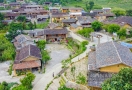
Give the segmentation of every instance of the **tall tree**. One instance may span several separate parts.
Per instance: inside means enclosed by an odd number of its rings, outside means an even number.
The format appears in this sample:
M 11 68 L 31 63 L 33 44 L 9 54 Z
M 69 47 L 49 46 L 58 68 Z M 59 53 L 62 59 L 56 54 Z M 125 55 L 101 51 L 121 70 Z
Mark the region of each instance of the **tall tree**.
M 132 90 L 132 68 L 124 68 L 120 70 L 118 74 L 111 76 L 113 77 L 105 81 L 102 85 L 102 90 Z
M 25 22 L 26 21 L 26 17 L 21 15 L 17 17 L 17 20 L 20 22 Z
M 32 22 L 28 22 L 30 23 L 28 25 L 30 30 L 33 30 L 33 26 L 34 27 Z
M 94 4 L 94 3 L 95 2 L 91 1 L 90 0 L 89 5 L 90 10 L 93 8 Z
M 99 31 L 102 27 L 102 23 L 98 21 L 96 21 L 92 23 L 92 27 L 95 31 Z
M 128 16 L 132 16 L 132 10 L 126 10 L 126 15 Z
M 120 30 L 120 26 L 117 24 L 110 24 L 108 27 L 108 32 L 112 34 L 113 33 L 115 33 Z

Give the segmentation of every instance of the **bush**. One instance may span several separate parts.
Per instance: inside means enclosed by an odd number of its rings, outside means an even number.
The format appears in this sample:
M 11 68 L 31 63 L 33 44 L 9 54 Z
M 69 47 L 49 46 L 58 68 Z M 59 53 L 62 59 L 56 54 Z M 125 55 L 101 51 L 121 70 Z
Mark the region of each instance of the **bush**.
M 84 28 L 83 30 L 79 30 L 77 33 L 87 38 L 91 37 L 90 36 L 90 33 L 95 31 L 91 28 Z
M 108 32 L 112 34 L 118 32 L 120 30 L 120 26 L 117 24 L 110 24 L 108 27 Z

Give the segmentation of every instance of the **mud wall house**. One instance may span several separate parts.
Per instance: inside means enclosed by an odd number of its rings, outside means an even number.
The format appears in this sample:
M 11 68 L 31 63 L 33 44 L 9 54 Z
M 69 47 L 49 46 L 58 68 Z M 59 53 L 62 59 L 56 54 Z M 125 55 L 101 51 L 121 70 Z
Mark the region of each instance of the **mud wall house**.
M 40 70 L 41 64 L 41 58 L 42 60 L 41 54 L 39 48 L 33 45 L 28 45 L 22 48 L 18 51 L 17 51 L 15 59 L 13 66 L 14 74 L 14 76 L 17 76 L 17 72 L 20 71 L 25 71 L 29 70 L 32 71 L 32 69 L 36 69 Z
M 19 7 L 21 6 L 20 3 L 16 2 L 13 2 L 9 4 L 10 8 L 15 9 L 21 8 Z
M 35 45 L 33 40 L 27 35 L 25 35 L 21 34 L 21 35 L 16 36 L 14 40 L 14 46 L 15 46 L 17 50 L 22 48 L 23 47 L 24 47 L 30 44 Z
M 61 10 L 62 13 L 69 13 L 69 7 L 62 7 Z
M 68 13 L 52 13 L 51 18 L 52 22 L 57 23 L 61 23 L 61 21 L 65 19 L 69 19 L 70 18 Z
M 70 26 L 70 24 L 76 24 L 77 20 L 73 18 L 69 19 L 64 19 L 60 22 L 62 22 L 62 26 L 65 27 Z
M 83 26 L 81 27 L 83 28 L 91 27 L 91 25 L 95 20 L 96 19 L 89 17 L 91 16 L 79 16 L 78 18 L 77 16 L 77 21 L 78 19 L 77 23 L 79 26 Z
M 71 24 L 70 26 L 70 30 L 74 31 L 72 32 L 77 32 L 78 30 L 82 30 L 83 29 L 82 26 L 80 26 L 76 24 Z
M 121 68 L 128 67 L 132 67 L 132 54 L 129 48 L 124 46 L 117 42 L 111 41 L 112 42 L 108 42 L 97 45 L 96 49 L 95 51 L 91 51 L 88 56 L 88 86 L 92 87 L 91 88 L 91 90 L 101 90 L 101 84 L 107 79 L 112 77 L 112 75 L 118 73 Z
M 20 13 L 16 13 L 12 12 L 10 13 L 6 13 L 4 14 L 5 20 L 15 20 L 17 16 L 18 18 L 19 14 Z
M 52 13 L 59 13 L 60 11 L 60 7 L 49 7 L 49 12 Z
M 69 12 L 70 18 L 76 18 L 78 16 L 82 16 L 82 10 L 84 9 L 80 8 L 69 8 Z
M 61 28 L 63 29 L 45 29 L 44 32 L 45 38 L 46 36 L 45 40 L 49 42 L 58 42 L 65 41 L 67 36 L 68 32 L 66 28 Z

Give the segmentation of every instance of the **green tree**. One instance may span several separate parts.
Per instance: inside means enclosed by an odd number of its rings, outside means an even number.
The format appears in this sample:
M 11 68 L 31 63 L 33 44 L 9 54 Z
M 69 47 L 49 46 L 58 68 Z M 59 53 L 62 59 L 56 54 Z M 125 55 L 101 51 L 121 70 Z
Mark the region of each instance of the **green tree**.
M 46 63 L 51 59 L 49 53 L 45 50 L 41 50 L 42 58 L 42 62 L 45 63 Z
M 108 32 L 112 34 L 113 33 L 115 33 L 120 30 L 120 26 L 117 24 L 110 24 L 108 28 Z
M 29 89 L 22 85 L 20 85 L 13 87 L 12 90 L 29 90 Z
M 21 23 L 16 23 L 12 22 L 9 27 L 8 34 L 5 36 L 11 41 L 12 40 L 18 35 L 22 33 L 23 27 Z
M 91 1 L 90 0 L 89 5 L 90 10 L 93 8 L 94 4 L 94 3 L 95 2 Z
M 117 34 L 119 37 L 120 38 L 122 36 L 126 37 L 127 33 L 126 35 L 126 30 L 127 29 L 123 28 L 117 32 Z
M 20 81 L 22 86 L 27 87 L 25 88 L 31 89 L 32 87 L 32 83 L 35 78 L 35 75 L 31 73 L 30 73 L 26 74 L 26 76 L 22 79 Z
M 3 19 L 4 21 L 4 16 L 1 12 L 0 14 L 0 23 Z
M 104 82 L 102 85 L 102 90 L 132 90 L 132 68 L 124 68 L 120 70 L 119 73 L 116 74 L 112 76 L 113 77 L 105 81 Z
M 96 21 L 92 23 L 92 27 L 95 31 L 99 31 L 102 27 L 102 23 L 98 21 Z
M 132 16 L 132 10 L 126 10 L 126 15 L 128 16 Z
M 17 17 L 17 20 L 20 22 L 25 22 L 26 21 L 26 17 L 21 15 Z
M 36 30 L 37 26 L 35 20 L 34 23 L 34 27 Z
M 28 22 L 30 23 L 28 25 L 30 30 L 34 29 L 32 28 L 34 27 L 32 22 Z
M 125 10 L 113 10 L 113 13 L 117 16 L 122 16 L 126 15 L 126 14 Z
M 40 50 L 44 50 L 46 43 L 46 41 L 44 40 L 39 40 L 37 43 L 38 48 L 40 48 Z

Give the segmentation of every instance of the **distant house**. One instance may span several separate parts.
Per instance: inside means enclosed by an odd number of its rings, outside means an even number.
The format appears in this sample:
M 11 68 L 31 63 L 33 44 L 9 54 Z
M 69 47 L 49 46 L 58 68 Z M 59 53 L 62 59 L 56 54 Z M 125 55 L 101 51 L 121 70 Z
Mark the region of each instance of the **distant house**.
M 65 28 L 61 28 L 63 29 L 46 29 L 44 30 L 44 34 L 46 38 L 45 37 L 46 41 L 51 42 L 56 42 L 65 41 L 68 33 L 68 30 Z
M 73 18 L 69 19 L 64 19 L 60 22 L 62 22 L 62 26 L 65 27 L 66 26 L 70 26 L 72 24 L 76 24 L 77 20 Z
M 16 2 L 13 2 L 8 5 L 13 9 L 17 9 L 20 8 L 21 4 L 20 6 L 20 3 Z
M 82 30 L 83 29 L 82 26 L 78 25 L 73 23 L 73 24 L 70 25 L 70 30 L 74 31 L 75 32 L 79 31 L 77 30 Z
M 88 58 L 88 86 L 89 86 L 94 90 L 101 90 L 101 84 L 107 79 L 112 77 L 112 75 L 118 73 L 121 68 L 126 67 L 132 67 L 132 54 L 129 48 L 126 47 L 117 42 L 111 41 L 112 42 L 108 42 L 97 45 L 97 46 L 95 50 L 93 48 L 92 51 L 89 53 Z
M 44 8 L 40 5 L 22 5 L 24 6 L 20 8 L 27 9 L 38 9 L 36 10 L 41 9 L 42 9 Z
M 128 16 L 119 16 L 121 17 L 117 17 L 117 18 L 113 20 L 108 22 L 109 23 L 115 23 L 121 26 L 121 27 L 128 28 L 132 28 L 132 17 Z
M 68 13 L 52 13 L 51 18 L 52 22 L 57 23 L 61 23 L 61 21 L 65 19 L 69 19 L 70 18 Z
M 41 58 L 42 60 L 41 54 L 39 48 L 35 47 L 37 46 L 32 45 L 28 45 L 22 48 L 18 51 L 17 51 L 15 59 L 13 66 L 14 74 L 14 76 L 17 76 L 17 72 L 21 71 L 24 70 L 22 71 L 27 71 L 31 70 L 32 72 L 32 69 L 36 69 L 40 70 L 41 64 Z
M 17 36 L 16 36 L 14 40 L 14 45 L 16 48 L 17 49 L 21 49 L 21 48 L 26 46 L 30 44 L 33 44 L 34 46 L 34 42 L 28 35 L 24 35 L 22 34 Z
M 51 6 L 52 4 L 52 2 L 44 2 L 44 5 Z
M 99 9 L 91 10 L 89 14 L 90 16 L 98 20 L 99 21 L 105 21 L 107 19 L 115 16 L 116 15 L 111 12 L 111 8 L 101 8 L 103 9 Z
M 78 22 L 77 20 L 77 25 L 84 27 L 83 28 L 87 27 L 91 27 L 92 22 L 96 21 L 94 20 L 96 19 L 89 17 L 91 16 L 81 16 L 77 17 Z
M 49 12 L 52 13 L 59 13 L 60 11 L 60 7 L 49 7 Z
M 73 8 L 69 8 L 69 14 L 71 18 L 76 18 L 78 16 L 82 16 L 82 10 L 84 9 L 80 8 L 75 8 L 77 7 Z
M 61 10 L 62 13 L 69 13 L 69 7 L 62 7 Z
M 18 18 L 19 14 L 20 13 L 16 13 L 10 12 L 12 13 L 5 13 L 4 16 L 6 20 L 15 20 L 17 16 Z

